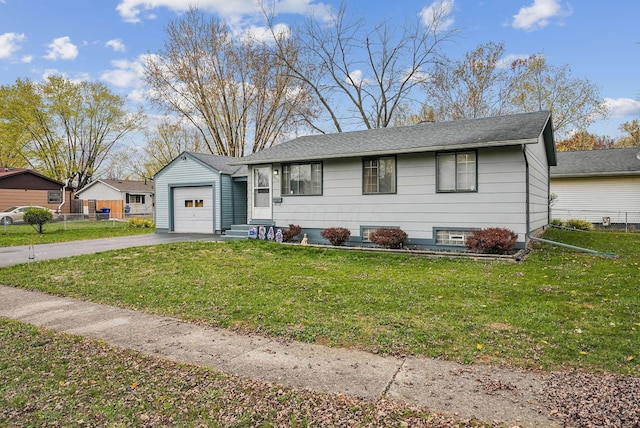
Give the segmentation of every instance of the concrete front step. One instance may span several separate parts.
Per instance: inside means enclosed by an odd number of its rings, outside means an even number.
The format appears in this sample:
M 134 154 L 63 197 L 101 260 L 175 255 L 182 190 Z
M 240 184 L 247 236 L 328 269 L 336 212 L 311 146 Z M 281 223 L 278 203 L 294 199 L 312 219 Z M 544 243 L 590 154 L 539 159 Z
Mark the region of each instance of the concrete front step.
M 236 240 L 247 239 L 249 234 L 250 229 L 253 227 L 259 228 L 260 226 L 264 226 L 268 229 L 270 227 L 274 227 L 275 230 L 275 224 L 272 223 L 268 224 L 253 224 L 231 225 L 230 229 L 226 230 L 224 236 L 223 234 L 223 239 L 228 240 Z

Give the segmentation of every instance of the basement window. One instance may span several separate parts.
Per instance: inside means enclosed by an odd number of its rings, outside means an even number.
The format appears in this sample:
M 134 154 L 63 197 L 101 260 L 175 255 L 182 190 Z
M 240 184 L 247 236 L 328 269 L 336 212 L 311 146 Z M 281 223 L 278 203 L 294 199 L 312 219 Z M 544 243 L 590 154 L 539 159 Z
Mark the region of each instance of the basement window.
M 436 237 L 436 245 L 465 246 L 467 238 L 473 235 L 473 230 L 437 230 Z

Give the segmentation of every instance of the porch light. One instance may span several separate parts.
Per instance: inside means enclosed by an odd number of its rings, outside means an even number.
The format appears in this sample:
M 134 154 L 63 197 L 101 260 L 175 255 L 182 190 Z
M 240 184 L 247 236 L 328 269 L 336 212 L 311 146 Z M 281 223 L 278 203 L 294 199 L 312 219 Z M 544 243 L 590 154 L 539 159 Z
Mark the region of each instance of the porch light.
M 277 176 L 279 174 L 279 170 L 278 169 L 274 169 L 273 171 L 273 175 Z

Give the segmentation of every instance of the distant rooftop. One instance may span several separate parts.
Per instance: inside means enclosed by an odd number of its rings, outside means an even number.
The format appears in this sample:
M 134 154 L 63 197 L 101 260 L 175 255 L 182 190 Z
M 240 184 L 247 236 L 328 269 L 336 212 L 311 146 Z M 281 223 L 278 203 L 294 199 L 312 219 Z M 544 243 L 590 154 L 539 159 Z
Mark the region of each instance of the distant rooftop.
M 630 148 L 622 148 L 581 151 L 557 152 L 557 166 L 551 167 L 551 178 L 570 177 L 599 176 L 628 175 L 640 175 L 640 147 L 632 147 Z

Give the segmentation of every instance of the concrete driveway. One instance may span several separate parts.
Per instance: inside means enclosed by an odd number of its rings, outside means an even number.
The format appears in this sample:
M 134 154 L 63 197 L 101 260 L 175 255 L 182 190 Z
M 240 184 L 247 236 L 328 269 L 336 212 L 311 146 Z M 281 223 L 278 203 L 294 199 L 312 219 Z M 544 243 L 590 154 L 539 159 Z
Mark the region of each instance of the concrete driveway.
M 56 259 L 85 254 L 91 254 L 110 250 L 141 246 L 155 245 L 174 242 L 195 241 L 220 241 L 221 237 L 217 235 L 193 234 L 163 234 L 154 233 L 150 234 L 99 239 L 47 244 L 38 244 L 31 246 L 0 247 L 0 268 L 33 261 Z

